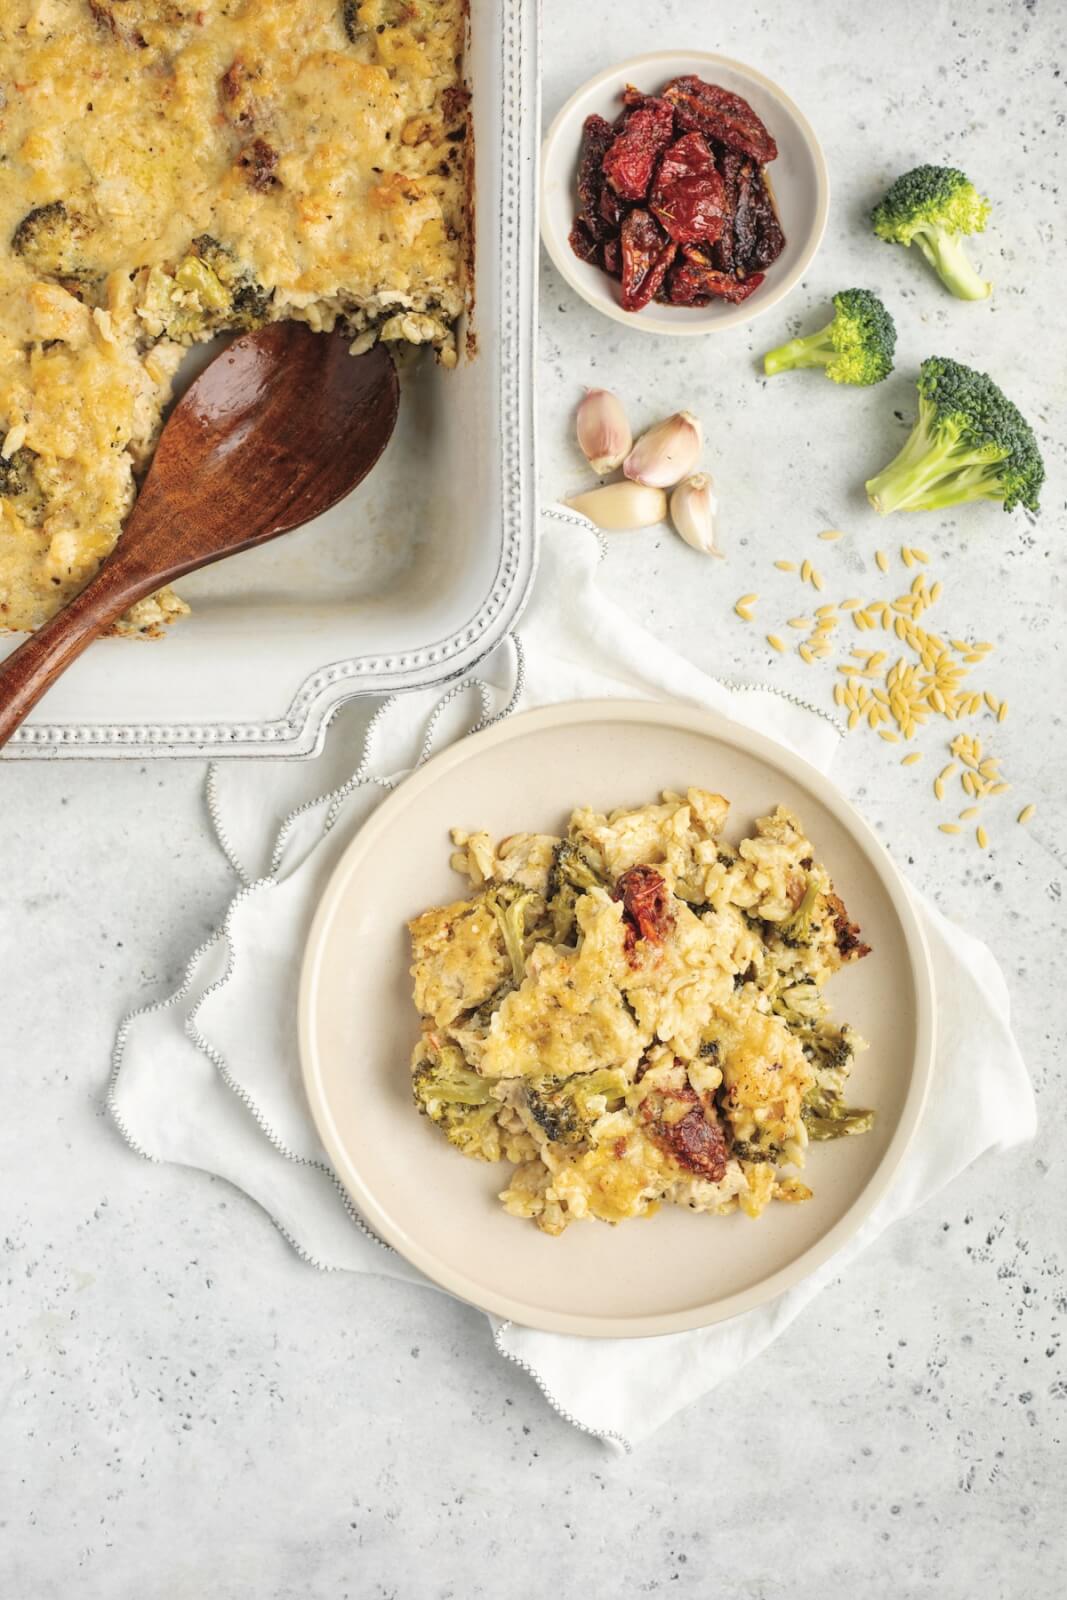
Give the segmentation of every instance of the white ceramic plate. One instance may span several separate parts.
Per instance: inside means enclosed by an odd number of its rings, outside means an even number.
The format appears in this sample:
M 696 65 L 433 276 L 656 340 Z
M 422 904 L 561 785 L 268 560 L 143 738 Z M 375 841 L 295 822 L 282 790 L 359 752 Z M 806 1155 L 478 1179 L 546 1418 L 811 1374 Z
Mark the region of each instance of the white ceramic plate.
M 852 1236 L 887 1188 L 916 1128 L 931 1072 L 933 996 L 927 951 L 906 891 L 877 837 L 823 777 L 774 743 L 724 719 L 684 707 L 631 702 L 586 702 L 531 712 L 456 745 L 421 768 L 381 805 L 344 853 L 314 919 L 305 956 L 300 999 L 301 1056 L 309 1105 L 336 1170 L 368 1224 L 430 1278 L 468 1302 L 531 1327 L 601 1337 L 661 1334 L 724 1320 L 771 1299 L 806 1276 Z M 669 1208 L 614 1228 L 594 1221 L 576 1222 L 558 1239 L 504 1213 L 495 1199 L 511 1168 L 463 1159 L 412 1106 L 408 1062 L 419 1024 L 411 999 L 406 918 L 431 905 L 459 897 L 466 886 L 449 868 L 449 826 L 485 827 L 492 833 L 561 829 L 573 806 L 638 804 L 691 784 L 717 789 L 732 799 L 730 838 L 779 801 L 797 810 L 873 954 L 840 974 L 830 986 L 836 1014 L 852 1022 L 872 1044 L 855 1066 L 853 1097 L 878 1112 L 871 1134 L 813 1146 L 805 1173 L 816 1194 L 805 1205 L 773 1205 L 757 1223 L 740 1214 L 720 1218 Z
M 709 334 L 749 322 L 785 298 L 807 269 L 821 244 L 829 209 L 829 179 L 824 155 L 810 123 L 784 90 L 756 70 L 723 55 L 695 50 L 656 52 L 632 58 L 593 77 L 574 94 L 554 120 L 543 143 L 541 165 L 541 232 L 554 266 L 577 293 L 600 312 L 642 332 L 675 335 Z M 593 112 L 613 120 L 621 107 L 621 92 L 629 82 L 651 94 L 677 75 L 693 73 L 746 98 L 778 143 L 779 157 L 766 169 L 787 244 L 758 289 L 741 305 L 718 301 L 705 308 L 650 305 L 635 313 L 625 311 L 619 303 L 619 285 L 596 265 L 579 260 L 567 242 L 576 207 L 575 179 L 583 122 Z

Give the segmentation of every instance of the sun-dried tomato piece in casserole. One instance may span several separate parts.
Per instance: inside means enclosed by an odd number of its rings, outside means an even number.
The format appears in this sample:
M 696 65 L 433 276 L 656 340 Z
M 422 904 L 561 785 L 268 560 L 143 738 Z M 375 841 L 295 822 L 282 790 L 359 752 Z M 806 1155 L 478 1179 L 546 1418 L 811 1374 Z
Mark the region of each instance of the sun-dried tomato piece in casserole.
M 746 100 L 719 85 L 710 84 L 693 75 L 685 75 L 672 80 L 662 91 L 662 96 L 674 106 L 679 128 L 686 131 L 699 130 L 705 137 L 750 157 L 761 164 L 773 161 L 778 153 L 774 138 Z
M 616 882 L 612 897 L 622 901 L 624 916 L 635 928 L 639 937 L 659 946 L 674 925 L 671 897 L 661 874 L 651 866 L 637 865 L 623 873 Z
M 718 239 L 726 222 L 724 185 L 707 142 L 700 133 L 691 132 L 667 148 L 659 162 L 650 193 L 650 208 L 668 235 L 678 243 L 713 242 Z
M 700 1097 L 688 1084 L 680 1089 L 655 1090 L 642 1101 L 639 1111 L 649 1137 L 683 1167 L 712 1183 L 720 1182 L 724 1176 L 728 1159 L 725 1133 L 713 1109 L 703 1104 Z

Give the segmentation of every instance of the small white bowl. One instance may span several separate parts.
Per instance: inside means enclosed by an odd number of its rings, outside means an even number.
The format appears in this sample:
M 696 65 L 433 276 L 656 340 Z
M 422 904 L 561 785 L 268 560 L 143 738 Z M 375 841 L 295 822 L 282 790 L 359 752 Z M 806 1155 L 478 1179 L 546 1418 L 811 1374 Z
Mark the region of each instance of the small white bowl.
M 690 335 L 714 333 L 752 320 L 782 300 L 802 277 L 817 252 L 825 230 L 829 205 L 829 179 L 823 151 L 808 121 L 789 96 L 766 76 L 726 56 L 696 50 L 651 52 L 597 73 L 571 97 L 552 123 L 541 149 L 541 235 L 558 272 L 591 306 L 618 321 L 645 333 Z M 568 241 L 577 205 L 575 179 L 584 118 L 596 112 L 612 121 L 621 108 L 621 93 L 629 82 L 646 93 L 654 93 L 674 77 L 692 73 L 748 99 L 775 139 L 780 153 L 766 172 L 787 244 L 758 289 L 740 305 L 718 300 L 705 307 L 673 307 L 653 302 L 637 313 L 625 311 L 619 302 L 619 283 L 597 266 L 576 257 Z

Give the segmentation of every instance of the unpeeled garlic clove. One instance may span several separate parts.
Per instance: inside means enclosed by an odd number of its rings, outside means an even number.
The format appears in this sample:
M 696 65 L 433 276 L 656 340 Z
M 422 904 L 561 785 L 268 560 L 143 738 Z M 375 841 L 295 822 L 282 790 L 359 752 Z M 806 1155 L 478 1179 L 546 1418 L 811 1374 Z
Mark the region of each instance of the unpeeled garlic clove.
M 676 530 L 688 545 L 700 552 L 721 557 L 723 552 L 717 548 L 715 540 L 715 521 L 718 505 L 713 479 L 707 473 L 697 473 L 683 480 L 674 490 L 670 498 L 670 514 Z
M 613 393 L 603 389 L 588 389 L 577 410 L 577 436 L 579 445 L 596 474 L 602 476 L 618 468 L 631 450 L 633 441 L 631 429 L 621 403 Z
M 693 414 L 683 410 L 655 425 L 639 438 L 623 463 L 624 474 L 630 480 L 649 486 L 668 488 L 676 484 L 697 466 L 703 442 L 701 424 Z
M 668 506 L 666 493 L 661 489 L 627 481 L 622 481 L 599 487 L 570 498 L 564 503 L 590 519 L 598 528 L 609 532 L 642 528 L 666 520 Z

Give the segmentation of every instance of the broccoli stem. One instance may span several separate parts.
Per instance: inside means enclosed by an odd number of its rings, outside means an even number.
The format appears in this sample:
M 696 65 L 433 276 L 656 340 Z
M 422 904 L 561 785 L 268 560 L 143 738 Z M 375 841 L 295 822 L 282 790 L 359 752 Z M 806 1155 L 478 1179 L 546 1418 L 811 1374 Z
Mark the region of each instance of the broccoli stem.
M 764 356 L 764 371 L 766 375 L 773 375 L 780 372 L 799 368 L 824 367 L 833 359 L 835 352 L 831 336 L 832 324 L 810 336 L 794 338 Z
M 967 257 L 962 236 L 938 228 L 927 233 L 919 232 L 914 235 L 914 242 L 949 291 L 958 298 L 971 301 L 988 298 L 992 291 L 992 283 L 981 278 Z
M 978 498 L 1004 499 L 1004 492 L 999 470 L 999 459 L 991 459 L 988 450 L 981 454 L 960 446 L 955 439 L 944 439 L 929 431 L 920 421 L 905 445 L 895 458 L 865 485 L 873 509 L 884 515 L 897 511 L 935 510 Z

